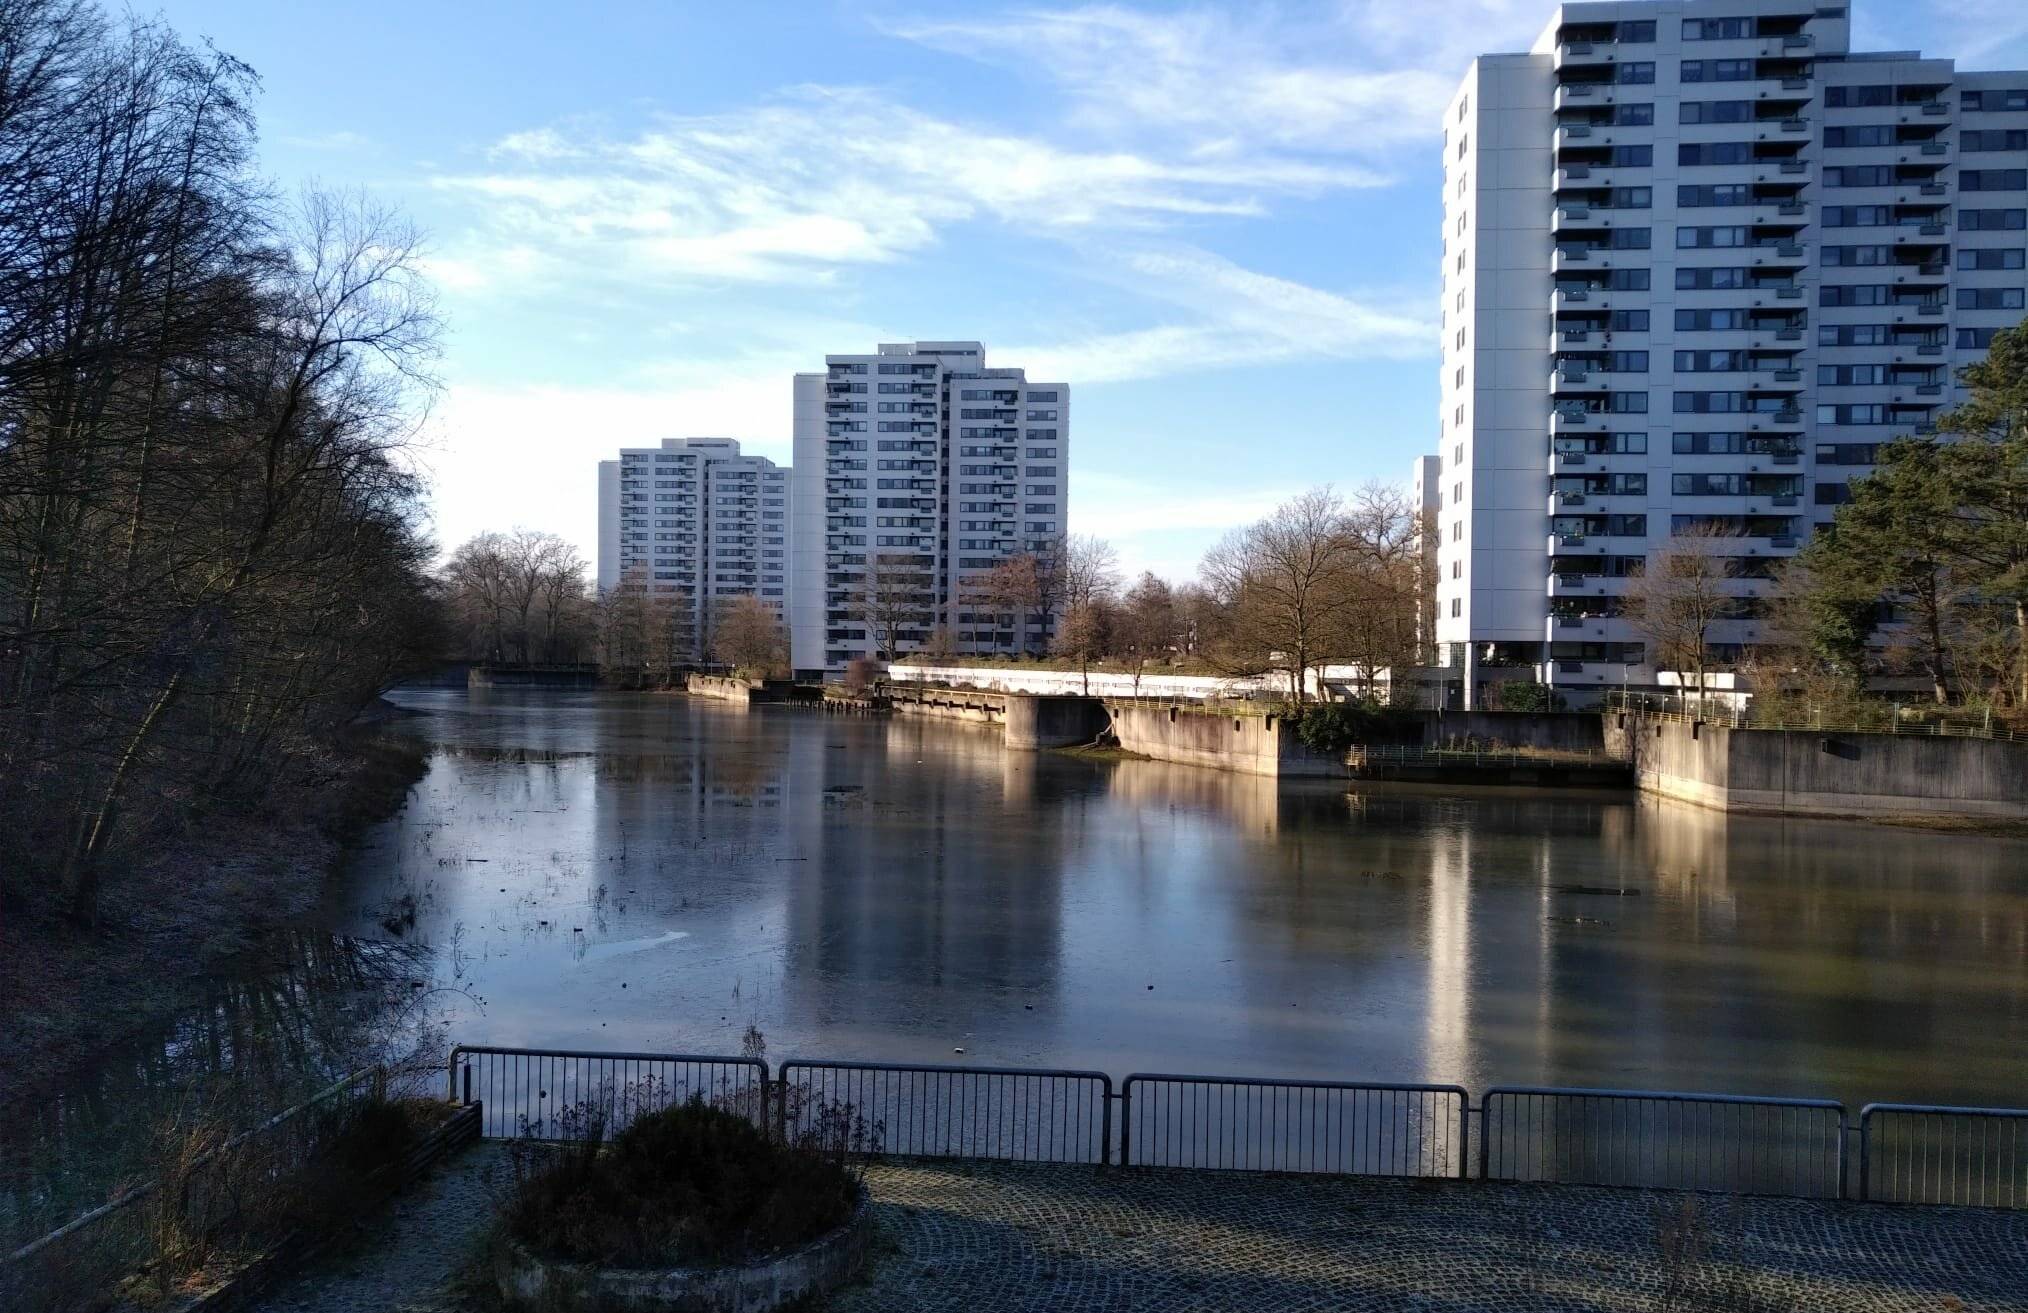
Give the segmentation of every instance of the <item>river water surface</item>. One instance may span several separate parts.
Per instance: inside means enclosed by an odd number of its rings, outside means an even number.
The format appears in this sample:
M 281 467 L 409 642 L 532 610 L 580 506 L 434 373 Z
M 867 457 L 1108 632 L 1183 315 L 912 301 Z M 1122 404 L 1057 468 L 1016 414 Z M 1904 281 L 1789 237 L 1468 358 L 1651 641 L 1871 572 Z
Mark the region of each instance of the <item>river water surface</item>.
M 427 944 L 455 1040 L 516 1046 L 736 1053 L 749 1024 L 765 1033 L 769 1055 L 1351 1079 L 1634 1087 L 2020 1106 L 2028 1078 L 2028 841 L 1840 823 L 1726 817 L 1684 805 L 1618 795 L 1285 786 L 1196 768 L 1004 752 L 996 731 L 906 719 L 847 718 L 649 695 L 421 690 L 395 694 L 433 749 L 428 773 L 401 814 L 369 835 L 328 907 L 329 931 Z

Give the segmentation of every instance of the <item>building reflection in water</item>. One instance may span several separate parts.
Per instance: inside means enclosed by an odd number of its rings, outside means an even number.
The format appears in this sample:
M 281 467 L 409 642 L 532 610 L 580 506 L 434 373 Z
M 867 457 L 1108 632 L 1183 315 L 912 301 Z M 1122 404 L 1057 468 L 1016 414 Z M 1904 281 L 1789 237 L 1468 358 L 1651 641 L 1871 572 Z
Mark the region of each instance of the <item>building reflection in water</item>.
M 440 945 L 462 920 L 484 1009 L 463 1017 L 473 1039 L 723 1051 L 750 1021 L 768 1031 L 772 1054 L 985 1061 L 1325 1077 L 1665 1087 L 1991 1102 L 2011 1098 L 2028 1029 L 2028 842 L 1721 814 L 1659 800 L 1552 792 L 1296 786 L 1178 766 L 1005 752 L 992 729 L 658 699 L 553 699 L 545 706 L 443 695 L 423 728 L 446 748 L 405 814 L 364 850 L 347 908 L 373 908 L 396 887 L 430 888 L 415 935 Z M 575 956 L 565 942 L 577 926 L 594 939 Z

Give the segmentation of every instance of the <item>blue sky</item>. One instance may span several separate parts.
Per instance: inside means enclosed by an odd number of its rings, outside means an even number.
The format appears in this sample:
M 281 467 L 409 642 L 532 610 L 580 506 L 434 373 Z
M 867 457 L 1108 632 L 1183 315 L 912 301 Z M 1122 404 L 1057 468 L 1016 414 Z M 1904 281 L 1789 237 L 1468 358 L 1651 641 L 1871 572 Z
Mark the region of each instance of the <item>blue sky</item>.
M 264 0 L 170 0 L 166 18 L 251 63 L 262 76 L 263 168 L 284 185 L 364 186 L 420 221 L 449 325 L 443 398 L 429 428 L 435 531 L 447 547 L 484 528 L 546 527 L 593 549 L 595 461 L 618 447 L 689 434 L 736 435 L 762 454 L 789 459 L 790 374 L 883 339 L 978 338 L 996 362 L 1075 385 L 1071 527 L 1114 540 L 1126 565 L 1186 578 L 1210 541 L 1305 486 L 1404 480 L 1412 456 L 1434 446 L 1439 228 L 1437 112 L 1476 51 L 1525 48 L 1551 9 L 1536 0 L 1352 0 L 1308 5 L 999 7 L 985 4 L 405 3 L 365 0 L 330 7 Z M 1920 48 L 1982 68 L 2028 64 L 2028 5 L 2015 0 L 1855 0 L 1858 48 Z

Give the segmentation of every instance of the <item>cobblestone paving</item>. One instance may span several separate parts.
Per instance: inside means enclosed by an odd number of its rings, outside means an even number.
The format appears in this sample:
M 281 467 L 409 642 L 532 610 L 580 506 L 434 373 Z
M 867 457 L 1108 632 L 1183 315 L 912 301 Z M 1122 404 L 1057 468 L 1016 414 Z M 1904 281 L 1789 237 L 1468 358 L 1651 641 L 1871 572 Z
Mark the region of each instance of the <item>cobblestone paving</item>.
M 905 1310 L 1011 1313 L 1016 1310 L 1617 1310 L 1696 1309 L 1801 1313 L 2028 1309 L 2028 1215 L 1796 1201 L 1699 1199 L 1695 1261 L 1679 1265 L 1681 1290 L 1671 1303 L 1661 1299 L 1670 1278 L 1658 1239 L 1665 1228 L 1682 1233 L 1683 1196 L 1578 1188 L 1299 1178 L 1001 1165 L 957 1167 L 917 1164 L 881 1166 L 869 1174 L 883 1224 L 883 1249 L 870 1282 L 833 1299 L 835 1313 Z
M 252 1307 L 260 1313 L 437 1313 L 458 1307 L 448 1294 L 454 1277 L 467 1265 L 478 1238 L 493 1218 L 498 1183 L 506 1177 L 505 1148 L 497 1143 L 481 1143 L 436 1166 L 422 1181 L 408 1188 L 363 1227 L 360 1236 L 344 1238 L 336 1253 L 256 1300 Z
M 2028 1310 L 2028 1214 L 1704 1197 L 1694 1203 L 1695 1225 L 1683 1226 L 1684 1196 L 1579 1188 L 1300 1178 L 1039 1166 L 902 1163 L 869 1170 L 881 1232 L 870 1278 L 829 1301 L 831 1313 L 1153 1310 L 1398 1310 L 1427 1313 L 1581 1310 L 1587 1313 L 1993 1313 Z M 489 1216 L 500 1147 L 483 1144 L 444 1166 L 372 1224 L 360 1244 L 260 1301 L 263 1313 L 416 1313 L 457 1308 L 447 1291 Z M 1673 1266 L 1661 1257 L 1663 1233 L 1689 1234 L 1690 1260 Z

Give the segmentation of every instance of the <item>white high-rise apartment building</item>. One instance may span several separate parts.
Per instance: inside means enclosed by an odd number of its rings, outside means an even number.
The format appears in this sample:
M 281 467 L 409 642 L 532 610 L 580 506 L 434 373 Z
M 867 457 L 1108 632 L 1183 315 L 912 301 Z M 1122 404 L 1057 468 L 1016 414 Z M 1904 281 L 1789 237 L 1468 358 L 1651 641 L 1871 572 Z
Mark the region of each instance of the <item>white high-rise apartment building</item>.
M 787 624 L 791 524 L 789 471 L 762 457 L 742 455 L 739 442 L 729 438 L 664 439 L 658 448 L 623 448 L 618 459 L 599 462 L 598 586 L 602 592 L 634 580 L 656 593 L 672 595 L 687 614 L 692 656 L 703 660 L 713 609 L 735 596 L 754 595 L 774 608 Z
M 794 382 L 795 541 L 791 577 L 791 661 L 799 675 L 835 674 L 853 659 L 877 654 L 882 638 L 853 599 L 864 594 L 868 570 L 921 581 L 909 624 L 897 634 L 896 647 L 905 652 L 929 641 L 932 629 L 943 628 L 959 652 L 1012 654 L 1042 639 L 1030 621 L 968 608 L 968 583 L 1011 555 L 1051 551 L 1067 531 L 1069 389 L 1065 383 L 1030 383 L 1021 368 L 988 368 L 979 342 L 923 341 L 880 345 L 870 354 L 826 355 L 826 372 L 796 375 Z
M 1455 700 L 1476 703 L 1486 680 L 1532 674 L 1570 693 L 1657 685 L 1649 653 L 1621 610 L 1626 577 L 1679 530 L 1708 526 L 1725 534 L 1740 596 L 1829 517 L 1884 442 L 1929 431 L 1936 413 L 1960 400 L 1955 371 L 1981 357 L 1994 332 L 2023 318 L 2028 216 L 2028 72 L 1966 72 L 1913 52 L 1851 53 L 1849 6 L 1805 0 L 1631 0 L 1561 5 L 1529 53 L 1481 56 L 1445 112 L 1443 322 L 1438 626 Z M 1751 601 L 1712 634 L 1721 659 L 1757 641 Z

